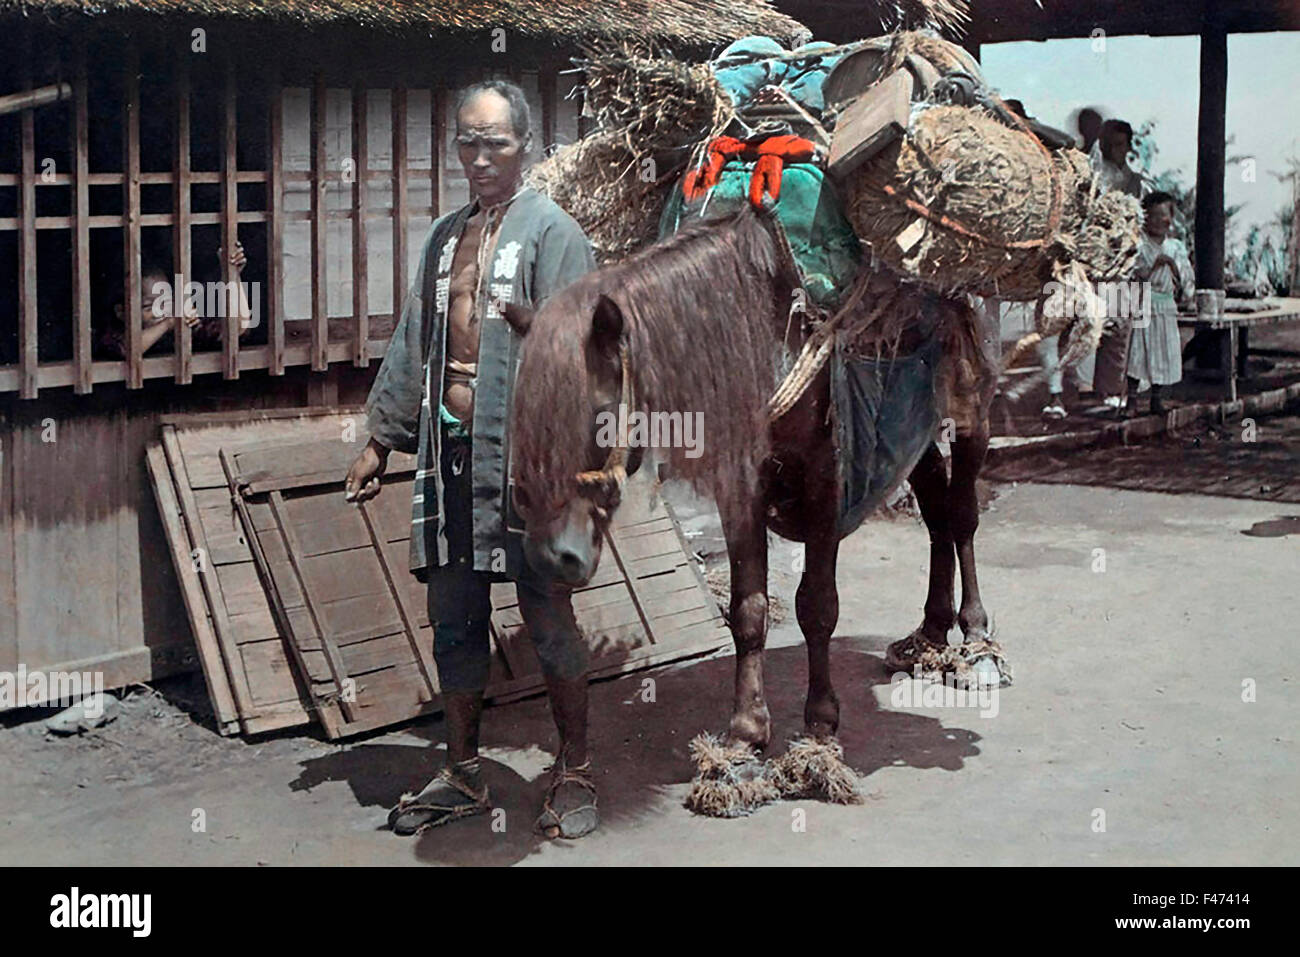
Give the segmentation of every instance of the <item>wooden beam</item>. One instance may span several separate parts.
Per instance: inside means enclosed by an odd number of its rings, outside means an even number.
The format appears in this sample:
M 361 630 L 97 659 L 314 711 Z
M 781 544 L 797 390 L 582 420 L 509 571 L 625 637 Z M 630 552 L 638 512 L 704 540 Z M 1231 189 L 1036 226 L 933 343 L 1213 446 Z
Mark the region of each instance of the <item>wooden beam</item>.
M 229 289 L 234 288 L 229 284 L 240 281 L 239 273 L 230 265 L 230 257 L 239 241 L 237 223 L 238 203 L 237 180 L 237 99 L 236 66 L 232 58 L 225 61 L 223 104 L 222 218 L 223 279 Z M 237 295 L 225 299 L 225 318 L 223 340 L 223 379 L 236 379 L 239 375 L 239 358 L 240 336 L 243 326 L 239 305 L 241 298 Z
M 367 91 L 364 84 L 357 83 L 352 92 L 352 133 L 354 173 L 352 223 L 352 265 L 354 336 L 353 366 L 364 367 L 368 365 L 367 341 L 369 337 L 368 292 L 368 238 L 366 221 L 368 206 L 368 148 Z
M 393 272 L 394 286 L 393 293 L 394 313 L 400 315 L 407 291 L 408 248 L 407 229 L 408 204 L 407 89 L 402 85 L 392 91 L 392 135 L 393 139 L 392 158 L 393 188 Z
M 72 315 L 74 325 L 73 358 L 76 373 L 73 387 L 75 394 L 89 394 L 93 387 L 91 368 L 93 357 L 91 327 L 89 217 L 88 104 L 88 80 L 85 39 L 83 35 L 77 42 L 75 57 L 75 95 L 72 121 L 73 187 Z
M 540 156 L 545 157 L 550 149 L 555 145 L 558 113 L 558 75 L 554 69 L 547 68 L 539 72 L 539 83 L 541 99 L 542 115 L 541 119 L 542 137 Z
M 310 123 L 312 180 L 311 209 L 311 242 L 312 246 L 311 301 L 312 370 L 323 370 L 327 367 L 328 323 L 327 294 L 327 209 L 326 132 L 326 89 L 323 74 L 317 71 L 313 80 Z
M 1300 297 L 1300 169 L 1292 169 L 1291 180 L 1293 188 L 1293 198 L 1292 203 L 1293 213 L 1291 233 L 1287 251 L 1287 263 L 1288 295 L 1292 297 Z
M 177 316 L 184 315 L 185 288 L 192 276 L 191 193 L 191 120 L 189 54 L 188 47 L 182 46 L 177 58 L 174 88 L 176 99 L 176 119 L 173 197 L 174 220 L 173 229 L 173 272 L 180 280 L 180 288 L 173 291 Z M 187 323 L 179 321 L 174 324 L 175 358 L 174 382 L 188 385 L 192 380 L 192 333 Z
M 1207 11 L 1207 23 L 1200 38 L 1200 85 L 1195 237 L 1195 263 L 1197 286 L 1202 289 L 1224 290 L 1226 137 L 1227 33 L 1221 23 Z
M 432 218 L 436 220 L 445 210 L 444 184 L 442 174 L 442 168 L 446 147 L 446 114 L 448 102 L 447 90 L 435 79 L 431 84 L 431 101 L 432 105 L 431 128 L 431 194 Z
M 269 114 L 267 199 L 269 210 L 269 231 L 267 248 L 268 290 L 267 300 L 270 325 L 268 332 L 268 340 L 271 356 L 270 375 L 284 375 L 285 363 L 284 353 L 285 340 L 283 296 L 284 280 L 284 209 L 283 200 L 284 178 L 283 155 L 283 88 L 278 74 L 270 85 L 272 99 L 269 105 Z
M 72 86 L 67 83 L 57 83 L 46 86 L 0 97 L 0 116 L 24 110 L 28 111 L 68 99 L 72 97 Z
M 139 58 L 135 41 L 128 41 L 125 57 L 123 134 L 125 159 L 124 206 L 126 213 L 124 220 L 124 315 L 126 326 L 125 348 L 127 367 L 126 383 L 129 389 L 142 388 L 142 328 L 140 308 L 141 296 L 140 169 L 139 92 Z
M 22 113 L 20 120 L 20 145 L 21 153 L 19 209 L 19 285 L 18 292 L 19 314 L 19 348 L 20 398 L 36 398 L 38 391 L 38 295 L 36 254 L 35 155 L 34 114 L 29 110 Z M 30 68 L 31 58 L 29 51 L 23 58 L 25 76 L 24 85 L 31 86 Z M 31 50 L 29 30 L 24 33 L 23 48 Z

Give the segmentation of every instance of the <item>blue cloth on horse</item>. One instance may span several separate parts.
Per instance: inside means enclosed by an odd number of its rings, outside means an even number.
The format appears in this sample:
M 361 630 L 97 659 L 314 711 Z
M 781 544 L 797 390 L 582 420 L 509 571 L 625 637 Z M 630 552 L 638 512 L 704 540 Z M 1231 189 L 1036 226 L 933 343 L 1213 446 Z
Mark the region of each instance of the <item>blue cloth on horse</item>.
M 743 108 L 762 87 L 771 85 L 781 87 L 799 104 L 816 115 L 824 108 L 822 86 L 831 69 L 843 57 L 839 54 L 827 55 L 822 51 L 834 49 L 833 45 L 823 42 L 810 43 L 793 51 L 787 51 L 771 37 L 747 36 L 734 41 L 711 64 L 714 74 L 736 108 Z M 797 59 L 777 59 L 791 53 L 808 55 Z
M 837 532 L 841 539 L 855 530 L 909 474 L 933 439 L 939 417 L 935 394 L 935 375 L 941 352 L 938 336 L 930 336 L 923 347 L 908 355 L 865 358 L 847 354 L 838 347 L 831 358 L 831 387 L 835 419 L 840 498 Z
M 843 205 L 832 183 L 820 168 L 811 164 L 787 164 L 783 170 L 781 192 L 774 209 L 801 270 L 809 296 L 818 306 L 833 307 L 851 286 L 861 263 L 861 246 L 843 211 Z M 754 164 L 733 160 L 724 166 L 718 184 L 701 200 L 686 204 L 679 184 L 671 193 L 660 220 L 659 239 L 672 235 L 683 225 L 701 218 L 718 218 L 737 212 L 747 204 L 750 180 Z

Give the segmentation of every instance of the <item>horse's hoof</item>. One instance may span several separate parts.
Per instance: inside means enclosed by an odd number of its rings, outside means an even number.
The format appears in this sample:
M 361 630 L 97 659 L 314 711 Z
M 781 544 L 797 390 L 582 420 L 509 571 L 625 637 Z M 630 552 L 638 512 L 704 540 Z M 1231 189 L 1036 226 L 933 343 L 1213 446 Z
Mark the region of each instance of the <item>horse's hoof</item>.
M 757 753 L 765 752 L 771 740 L 771 720 L 766 708 L 759 714 L 734 714 L 730 722 L 726 741 L 728 746 L 748 746 Z
M 1011 686 L 1013 679 L 1012 669 L 999 644 L 987 638 L 977 638 L 973 632 L 957 650 L 961 665 L 957 668 L 955 677 L 959 686 L 974 691 Z

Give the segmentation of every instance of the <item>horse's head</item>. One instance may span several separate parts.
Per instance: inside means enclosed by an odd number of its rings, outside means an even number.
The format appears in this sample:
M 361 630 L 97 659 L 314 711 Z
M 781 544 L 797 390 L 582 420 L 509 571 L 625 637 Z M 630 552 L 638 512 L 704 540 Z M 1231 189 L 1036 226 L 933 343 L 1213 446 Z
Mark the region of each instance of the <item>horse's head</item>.
M 617 422 L 620 404 L 633 405 L 632 380 L 623 312 L 613 300 L 602 293 L 586 305 L 587 321 L 574 327 L 574 316 L 542 316 L 530 335 L 516 389 L 525 426 L 514 484 L 514 506 L 525 522 L 524 555 L 530 566 L 543 577 L 574 587 L 582 587 L 593 577 L 600 560 L 604 534 L 620 502 L 623 483 L 639 466 L 643 450 L 622 447 L 610 422 Z M 573 303 L 547 303 L 558 310 Z

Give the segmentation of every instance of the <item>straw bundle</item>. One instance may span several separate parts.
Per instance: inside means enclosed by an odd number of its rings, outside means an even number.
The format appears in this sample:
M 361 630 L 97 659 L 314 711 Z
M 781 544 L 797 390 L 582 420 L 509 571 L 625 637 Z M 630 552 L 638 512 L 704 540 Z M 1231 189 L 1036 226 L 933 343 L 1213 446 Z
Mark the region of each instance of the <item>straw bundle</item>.
M 631 152 L 620 134 L 600 132 L 566 146 L 529 170 L 525 182 L 548 196 L 577 221 L 591 240 L 596 257 L 601 262 L 616 261 L 656 239 L 658 219 L 676 175 L 647 179 L 647 167 Z
M 683 62 L 643 48 L 625 46 L 590 52 L 579 64 L 586 73 L 586 102 L 600 131 L 622 131 L 631 150 L 642 157 L 687 147 L 720 134 L 735 115 L 731 102 L 707 64 Z
M 591 240 L 597 257 L 602 263 L 622 258 L 656 239 L 659 215 L 675 182 L 692 158 L 692 151 L 721 133 L 735 115 L 730 102 L 707 65 L 688 63 L 623 46 L 591 53 L 580 64 L 586 72 L 586 104 L 596 118 L 596 132 L 561 149 L 528 172 L 527 182 L 551 198 L 577 220 Z
M 869 243 L 875 255 L 902 275 L 917 278 L 945 293 L 972 293 L 1030 300 L 1039 298 L 1047 281 L 1069 281 L 1063 267 L 1077 259 L 1087 274 L 1109 275 L 1136 247 L 1139 216 L 1134 209 L 1109 199 L 1101 208 L 1086 158 L 1075 150 L 1048 151 L 1027 131 L 1008 128 L 983 110 L 954 106 L 929 106 L 914 111 L 908 134 L 854 173 L 847 186 L 849 218 L 860 238 Z

